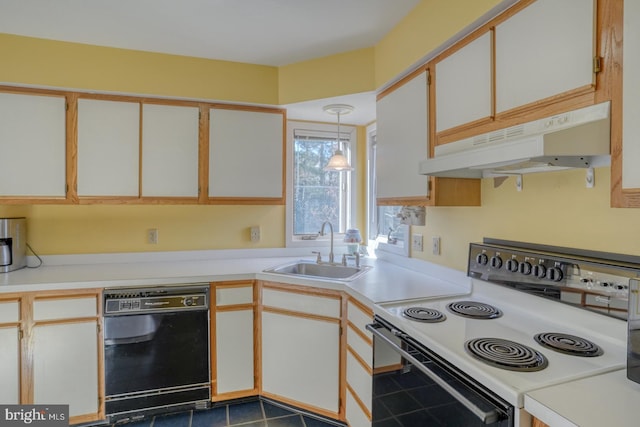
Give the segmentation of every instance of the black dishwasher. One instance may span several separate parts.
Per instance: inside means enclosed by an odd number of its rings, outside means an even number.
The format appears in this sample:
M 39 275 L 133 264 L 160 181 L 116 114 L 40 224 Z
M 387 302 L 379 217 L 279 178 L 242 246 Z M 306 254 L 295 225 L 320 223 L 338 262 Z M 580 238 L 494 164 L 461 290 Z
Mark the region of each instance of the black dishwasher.
M 126 419 L 132 420 L 156 413 L 208 407 L 211 399 L 209 328 L 209 288 L 205 283 L 188 285 L 126 289 L 108 289 L 104 291 L 104 345 L 105 385 L 105 411 L 109 422 Z

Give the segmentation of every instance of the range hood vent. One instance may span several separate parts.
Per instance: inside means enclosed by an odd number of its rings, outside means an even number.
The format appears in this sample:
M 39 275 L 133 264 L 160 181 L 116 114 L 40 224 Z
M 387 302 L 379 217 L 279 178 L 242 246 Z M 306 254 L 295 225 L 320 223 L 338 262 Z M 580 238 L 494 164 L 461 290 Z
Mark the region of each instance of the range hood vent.
M 609 101 L 600 104 L 495 131 L 435 147 L 435 157 L 421 161 L 419 171 L 424 175 L 459 178 L 478 178 L 559 170 L 570 168 L 585 168 L 608 165 L 610 161 L 610 134 Z

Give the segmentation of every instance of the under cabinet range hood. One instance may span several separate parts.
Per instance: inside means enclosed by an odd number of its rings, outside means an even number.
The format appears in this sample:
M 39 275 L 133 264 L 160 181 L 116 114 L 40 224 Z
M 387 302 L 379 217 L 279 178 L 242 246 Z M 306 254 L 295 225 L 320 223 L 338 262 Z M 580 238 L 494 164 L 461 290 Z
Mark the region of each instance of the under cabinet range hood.
M 609 101 L 591 106 L 508 128 L 437 146 L 434 153 L 434 157 L 421 162 L 419 168 L 420 174 L 441 177 L 464 178 L 478 178 L 551 171 L 570 168 L 588 168 L 596 166 L 604 166 L 610 164 L 610 132 Z

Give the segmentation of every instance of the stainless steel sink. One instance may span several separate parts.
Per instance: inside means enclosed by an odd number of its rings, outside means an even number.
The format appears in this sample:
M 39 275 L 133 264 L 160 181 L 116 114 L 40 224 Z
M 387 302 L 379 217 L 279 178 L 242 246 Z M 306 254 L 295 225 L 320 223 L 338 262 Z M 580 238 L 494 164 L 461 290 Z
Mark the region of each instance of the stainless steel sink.
M 343 281 L 351 281 L 365 273 L 372 267 L 366 266 L 355 267 L 338 264 L 320 263 L 320 264 L 310 261 L 297 261 L 264 270 L 264 272 L 295 276 L 301 276 L 315 278 L 322 278 Z

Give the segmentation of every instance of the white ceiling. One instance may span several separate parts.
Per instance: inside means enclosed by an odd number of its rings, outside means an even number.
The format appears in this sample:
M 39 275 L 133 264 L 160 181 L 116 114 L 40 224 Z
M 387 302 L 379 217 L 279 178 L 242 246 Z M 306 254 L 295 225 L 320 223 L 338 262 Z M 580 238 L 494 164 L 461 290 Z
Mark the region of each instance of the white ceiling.
M 421 0 L 0 0 L 0 32 L 42 38 L 130 49 L 275 66 L 279 66 L 357 49 L 373 46 Z M 375 100 L 372 94 L 364 94 L 354 98 L 342 97 L 310 104 L 304 103 L 289 106 L 289 118 L 329 121 L 321 106 L 335 102 L 354 104 L 357 110 L 344 120 L 354 124 L 365 124 L 375 117 Z

